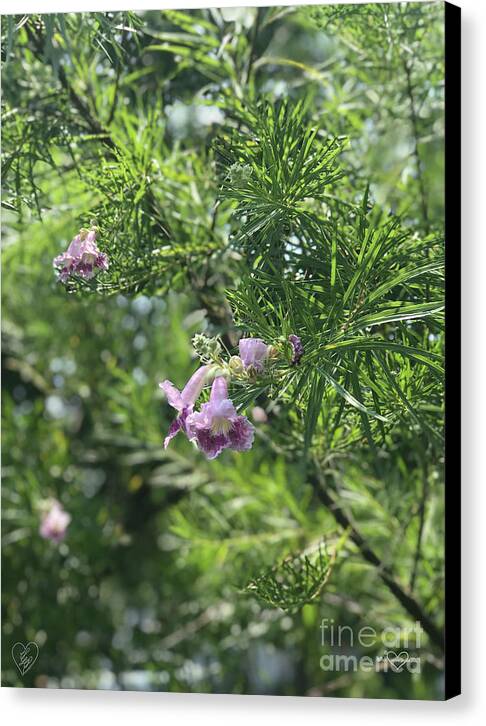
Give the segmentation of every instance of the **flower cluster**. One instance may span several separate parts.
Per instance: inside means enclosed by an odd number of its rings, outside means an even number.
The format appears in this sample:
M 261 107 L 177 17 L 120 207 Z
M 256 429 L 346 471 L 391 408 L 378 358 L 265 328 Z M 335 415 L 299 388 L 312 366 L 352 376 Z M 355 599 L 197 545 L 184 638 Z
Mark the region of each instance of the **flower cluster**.
M 202 362 L 216 361 L 221 354 L 221 344 L 217 338 L 210 338 L 203 334 L 195 334 L 192 340 L 193 347 L 196 353 Z
M 166 395 L 169 403 L 177 412 L 177 416 L 171 425 L 164 441 L 165 448 L 180 430 L 210 459 L 215 459 L 225 448 L 244 452 L 252 447 L 254 435 L 254 427 L 245 416 L 238 414 L 234 405 L 228 395 L 228 378 L 235 374 L 244 373 L 255 375 L 262 372 L 271 348 L 261 340 L 256 338 L 241 339 L 239 346 L 239 356 L 233 356 L 228 365 L 224 368 L 216 363 L 203 365 L 193 374 L 181 392 L 168 379 L 159 384 Z M 200 411 L 193 411 L 204 386 L 212 384 L 209 401 L 201 406 Z M 210 352 L 215 353 L 209 344 L 205 346 L 199 335 L 195 345 L 204 355 L 203 360 L 207 360 Z
M 233 403 L 228 397 L 228 386 L 225 376 L 218 376 L 213 380 L 209 402 L 202 405 L 200 412 L 191 413 L 186 420 L 186 430 L 188 438 L 195 442 L 208 459 L 216 458 L 224 449 L 228 448 L 238 451 L 244 451 L 251 448 L 254 436 L 254 428 L 244 415 L 238 415 Z
M 58 279 L 62 282 L 66 282 L 70 276 L 77 275 L 85 279 L 92 279 L 98 271 L 108 269 L 109 263 L 107 255 L 101 252 L 96 243 L 96 228 L 89 229 L 91 230 L 81 229 L 80 231 L 71 242 L 66 252 L 53 259 L 53 266 L 58 270 Z
M 63 540 L 65 536 L 67 528 L 71 520 L 71 516 L 65 511 L 60 503 L 56 499 L 45 502 L 43 513 L 39 530 L 39 534 L 45 539 L 49 539 L 57 544 Z
M 253 174 L 252 168 L 250 164 L 243 164 L 235 163 L 230 166 L 228 171 L 227 178 L 232 186 L 239 186 L 247 184 L 251 178 Z

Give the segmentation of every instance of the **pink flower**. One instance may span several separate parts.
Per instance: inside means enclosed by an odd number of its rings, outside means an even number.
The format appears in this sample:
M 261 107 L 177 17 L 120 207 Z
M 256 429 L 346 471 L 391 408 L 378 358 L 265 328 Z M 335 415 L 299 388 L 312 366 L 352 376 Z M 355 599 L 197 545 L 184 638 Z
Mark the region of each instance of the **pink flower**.
M 191 377 L 181 392 L 168 380 L 162 382 L 158 385 L 165 392 L 168 402 L 179 414 L 170 426 L 168 433 L 164 441 L 164 448 L 166 448 L 174 436 L 181 430 L 186 431 L 186 419 L 192 412 L 195 404 L 206 382 L 211 366 L 205 365 L 199 368 Z
M 269 347 L 260 338 L 244 338 L 239 341 L 239 353 L 245 369 L 251 367 L 258 372 L 262 371 L 269 352 Z
M 209 402 L 202 405 L 200 413 L 190 413 L 185 422 L 186 432 L 189 439 L 196 442 L 200 450 L 205 454 L 208 459 L 215 459 L 226 447 L 238 451 L 244 451 L 250 449 L 253 442 L 254 428 L 244 416 L 238 415 L 232 402 L 228 397 L 228 391 L 226 379 L 222 376 L 214 378 Z
M 56 257 L 53 261 L 53 265 L 58 271 L 58 279 L 62 282 L 66 282 L 70 275 L 78 275 L 85 279 L 92 279 L 98 270 L 108 270 L 109 263 L 107 255 L 99 250 L 96 243 L 96 230 L 93 229 L 88 232 L 81 230 L 77 236 L 72 240 L 66 252 Z
M 251 415 L 253 419 L 256 423 L 265 423 L 269 420 L 266 412 L 263 408 L 259 406 L 254 406 L 251 411 Z
M 60 503 L 56 500 L 52 500 L 50 508 L 43 514 L 39 530 L 40 535 L 45 539 L 49 539 L 56 543 L 61 542 L 65 536 L 67 528 L 71 520 L 71 516 L 65 511 Z

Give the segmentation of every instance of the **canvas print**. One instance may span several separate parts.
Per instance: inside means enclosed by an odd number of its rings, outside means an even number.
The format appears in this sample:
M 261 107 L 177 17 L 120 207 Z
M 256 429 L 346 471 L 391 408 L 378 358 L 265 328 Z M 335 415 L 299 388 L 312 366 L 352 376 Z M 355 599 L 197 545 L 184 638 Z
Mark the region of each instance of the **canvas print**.
M 441 700 L 447 696 L 445 609 L 445 538 L 444 361 L 446 41 L 447 5 L 441 2 L 399 2 L 2 16 L 2 604 L 2 685 L 23 688 L 59 688 Z

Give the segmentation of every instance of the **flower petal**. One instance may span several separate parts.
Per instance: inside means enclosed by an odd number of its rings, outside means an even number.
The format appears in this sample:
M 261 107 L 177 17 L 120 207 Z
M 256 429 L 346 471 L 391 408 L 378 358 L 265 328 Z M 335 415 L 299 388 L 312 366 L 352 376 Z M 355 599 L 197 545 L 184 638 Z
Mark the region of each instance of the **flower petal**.
M 231 449 L 238 451 L 245 451 L 251 449 L 253 442 L 255 429 L 251 423 L 247 420 L 245 416 L 238 416 L 231 429 L 228 434 Z
M 184 405 L 182 399 L 181 394 L 171 381 L 167 380 L 162 381 L 164 382 L 159 383 L 159 387 L 163 390 L 166 395 L 168 403 L 175 409 L 180 412 L 182 412 Z
M 268 347 L 263 340 L 256 338 L 244 338 L 239 341 L 239 349 L 240 357 L 245 367 L 253 366 L 257 370 L 262 370 L 264 362 L 268 354 Z
M 191 377 L 185 386 L 181 393 L 181 398 L 184 406 L 194 406 L 206 382 L 209 370 L 212 367 L 208 365 L 204 365 L 199 368 Z
M 185 422 L 185 418 L 182 414 L 176 418 L 172 423 L 169 428 L 167 435 L 164 440 L 164 450 L 168 447 L 169 443 L 184 426 Z
M 201 450 L 209 460 L 216 458 L 229 444 L 229 440 L 227 436 L 223 434 L 218 434 L 214 435 L 206 429 L 202 429 L 197 431 L 195 440 Z

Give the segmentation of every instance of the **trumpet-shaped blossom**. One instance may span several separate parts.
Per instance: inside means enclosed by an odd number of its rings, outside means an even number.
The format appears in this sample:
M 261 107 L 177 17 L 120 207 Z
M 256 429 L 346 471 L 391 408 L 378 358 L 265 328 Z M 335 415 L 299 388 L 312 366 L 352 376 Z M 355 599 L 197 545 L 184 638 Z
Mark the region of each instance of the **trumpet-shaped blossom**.
M 67 528 L 71 520 L 71 516 L 64 510 L 62 506 L 57 500 L 53 500 L 49 509 L 43 515 L 39 530 L 41 537 L 48 539 L 56 543 L 61 542 L 65 536 Z
M 243 416 L 238 414 L 232 402 L 228 397 L 227 381 L 223 376 L 219 376 L 214 379 L 209 402 L 202 405 L 200 412 L 190 414 L 185 421 L 186 431 L 189 439 L 195 441 L 200 449 L 208 459 L 215 459 L 226 447 L 238 451 L 244 451 L 251 448 L 254 436 L 254 426 Z
M 257 372 L 261 372 L 263 368 L 269 352 L 269 346 L 262 340 L 258 338 L 244 338 L 239 341 L 239 353 L 245 369 L 252 367 Z
M 292 347 L 292 352 L 291 365 L 298 365 L 302 357 L 304 350 L 300 337 L 294 334 L 288 335 L 288 340 Z
M 168 380 L 163 381 L 159 385 L 161 389 L 165 392 L 168 402 L 179 414 L 170 426 L 168 433 L 164 441 L 164 448 L 166 448 L 174 436 L 181 430 L 186 431 L 186 420 L 189 414 L 191 414 L 194 406 L 205 384 L 211 367 L 210 365 L 204 365 L 199 368 L 191 377 L 181 392 Z
M 71 242 L 66 252 L 56 257 L 53 261 L 53 265 L 58 271 L 58 279 L 62 282 L 66 282 L 70 275 L 78 275 L 85 279 L 92 279 L 98 270 L 108 270 L 109 263 L 107 255 L 101 252 L 96 243 L 96 230 L 89 231 L 81 231 Z

